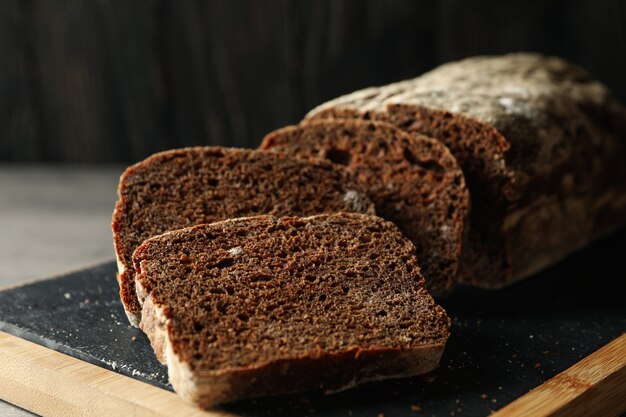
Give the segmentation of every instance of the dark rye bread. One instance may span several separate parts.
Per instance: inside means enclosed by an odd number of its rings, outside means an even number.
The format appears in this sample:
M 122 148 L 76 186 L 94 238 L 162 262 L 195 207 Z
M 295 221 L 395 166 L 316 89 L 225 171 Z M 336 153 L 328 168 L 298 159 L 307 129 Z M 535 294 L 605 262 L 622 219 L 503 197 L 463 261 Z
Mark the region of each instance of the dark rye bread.
M 583 70 L 558 58 L 523 53 L 494 57 L 475 57 L 441 66 L 417 78 L 385 86 L 365 89 L 325 103 L 312 111 L 307 118 L 361 118 L 388 121 L 410 132 L 418 132 L 436 138 L 449 147 L 463 169 L 472 197 L 468 243 L 464 248 L 459 269 L 462 281 L 485 287 L 501 287 L 525 277 L 551 264 L 584 245 L 623 226 L 626 218 L 626 110 L 605 87 Z
M 351 213 L 334 213 L 303 218 L 262 216 L 230 220 L 173 231 L 145 241 L 133 255 L 139 299 L 143 306 L 141 328 L 147 334 L 158 357 L 168 368 L 169 379 L 177 393 L 188 400 L 202 406 L 261 396 L 309 389 L 340 390 L 368 380 L 409 376 L 428 372 L 437 367 L 449 334 L 450 322 L 444 310 L 436 304 L 424 288 L 412 245 L 393 224 L 374 216 Z
M 442 295 L 456 282 L 462 238 L 469 205 L 469 196 L 461 169 L 448 149 L 438 141 L 421 135 L 407 133 L 388 123 L 357 120 L 327 119 L 284 128 L 271 133 L 264 138 L 261 149 L 281 152 L 309 160 L 322 158 L 347 167 L 354 174 L 375 205 L 377 214 L 395 223 L 415 245 L 417 257 L 426 280 L 426 287 L 432 295 Z
M 324 162 L 308 163 L 280 155 L 251 150 L 214 147 L 198 147 L 175 150 L 156 154 L 126 170 L 121 178 L 118 191 L 119 197 L 113 216 L 112 226 L 119 271 L 118 277 L 121 299 L 131 324 L 138 326 L 141 309 L 136 296 L 131 254 L 144 240 L 170 230 L 232 218 L 261 214 L 284 215 L 307 215 L 345 211 L 374 213 L 373 205 L 349 172 L 343 168 Z

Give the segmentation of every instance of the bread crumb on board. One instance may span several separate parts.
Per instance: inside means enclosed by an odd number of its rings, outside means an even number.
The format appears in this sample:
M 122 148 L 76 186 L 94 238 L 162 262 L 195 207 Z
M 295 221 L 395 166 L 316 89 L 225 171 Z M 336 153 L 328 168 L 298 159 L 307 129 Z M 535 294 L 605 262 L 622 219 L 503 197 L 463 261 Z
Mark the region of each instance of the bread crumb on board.
M 416 404 L 411 404 L 410 409 L 413 412 L 418 413 L 422 412 L 422 407 L 420 405 Z
M 420 375 L 420 378 L 427 383 L 431 383 L 437 378 L 436 374 L 432 373 L 428 373 L 426 374 Z

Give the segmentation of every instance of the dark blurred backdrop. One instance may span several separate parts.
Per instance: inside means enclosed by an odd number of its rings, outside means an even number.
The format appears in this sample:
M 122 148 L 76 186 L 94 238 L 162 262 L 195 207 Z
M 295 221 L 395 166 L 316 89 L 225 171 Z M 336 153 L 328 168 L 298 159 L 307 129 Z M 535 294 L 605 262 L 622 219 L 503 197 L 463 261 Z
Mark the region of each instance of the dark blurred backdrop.
M 477 54 L 496 54 L 529 49 L 562 56 L 583 66 L 612 89 L 622 100 L 626 98 L 626 0 L 545 1 L 461 0 L 313 0 L 309 1 L 225 0 L 216 1 L 0 0 L 0 161 L 37 162 L 130 162 L 167 148 L 203 144 L 255 147 L 267 131 L 298 121 L 308 109 L 334 96 L 370 85 L 382 84 L 418 75 L 442 62 Z

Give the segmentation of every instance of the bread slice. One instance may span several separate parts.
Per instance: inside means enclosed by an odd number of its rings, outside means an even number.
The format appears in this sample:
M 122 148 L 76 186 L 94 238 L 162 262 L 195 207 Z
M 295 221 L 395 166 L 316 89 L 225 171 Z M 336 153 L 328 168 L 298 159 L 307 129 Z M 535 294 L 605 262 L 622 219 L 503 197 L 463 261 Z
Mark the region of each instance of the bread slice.
M 261 149 L 282 152 L 309 160 L 322 158 L 348 167 L 355 175 L 376 207 L 377 214 L 395 223 L 416 246 L 418 259 L 426 280 L 426 286 L 431 294 L 440 295 L 446 292 L 456 281 L 463 234 L 469 207 L 469 195 L 461 169 L 448 149 L 438 141 L 421 135 L 407 133 L 388 123 L 357 120 L 328 119 L 310 122 L 284 128 L 271 133 L 264 138 Z
M 424 288 L 413 246 L 393 224 L 375 216 L 352 213 L 334 213 L 303 218 L 262 216 L 228 220 L 169 232 L 145 241 L 133 254 L 139 300 L 143 306 L 141 328 L 148 336 L 157 356 L 168 368 L 169 378 L 176 392 L 186 399 L 202 406 L 273 394 L 318 388 L 331 391 L 350 387 L 365 381 L 420 374 L 433 370 L 438 364 L 448 337 L 450 322 L 444 310 L 436 304 Z
M 498 288 L 515 282 L 540 270 L 593 241 L 626 225 L 626 107 L 617 101 L 607 88 L 579 67 L 558 58 L 529 53 L 518 53 L 499 56 L 480 56 L 449 63 L 413 79 L 358 91 L 323 104 L 309 113 L 308 118 L 363 118 L 390 122 L 407 131 L 421 133 L 436 138 L 449 147 L 463 169 L 472 197 L 468 243 L 463 250 L 460 271 L 462 281 L 483 287 Z
M 146 239 L 170 230 L 231 218 L 260 214 L 287 215 L 306 215 L 344 211 L 374 213 L 373 205 L 349 172 L 343 168 L 325 162 L 307 163 L 283 156 L 251 150 L 213 147 L 197 147 L 159 153 L 127 169 L 121 177 L 118 191 L 119 197 L 113 216 L 112 226 L 119 271 L 118 277 L 121 299 L 130 321 L 135 326 L 139 324 L 140 307 L 136 296 L 131 254 Z

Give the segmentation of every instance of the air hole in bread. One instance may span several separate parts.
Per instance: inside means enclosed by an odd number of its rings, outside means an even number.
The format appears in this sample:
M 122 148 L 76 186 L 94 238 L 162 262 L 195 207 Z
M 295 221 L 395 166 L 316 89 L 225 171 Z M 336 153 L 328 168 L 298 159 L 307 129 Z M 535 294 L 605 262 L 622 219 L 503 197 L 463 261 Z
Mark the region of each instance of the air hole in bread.
M 216 268 L 226 268 L 233 265 L 234 264 L 234 260 L 231 258 L 225 258 L 220 260 L 213 266 Z
M 334 163 L 346 166 L 350 164 L 352 159 L 352 155 L 348 150 L 338 149 L 329 149 L 326 153 L 326 158 Z

